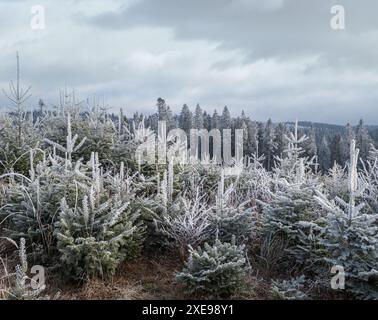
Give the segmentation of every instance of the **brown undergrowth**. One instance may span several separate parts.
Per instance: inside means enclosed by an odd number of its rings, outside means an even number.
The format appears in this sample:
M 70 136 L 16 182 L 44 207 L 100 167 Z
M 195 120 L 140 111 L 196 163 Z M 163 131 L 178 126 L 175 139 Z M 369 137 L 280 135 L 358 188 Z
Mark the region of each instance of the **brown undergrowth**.
M 183 287 L 175 281 L 175 273 L 182 268 L 182 262 L 178 259 L 173 258 L 169 256 L 151 256 L 149 257 L 142 257 L 136 260 L 122 264 L 117 271 L 114 277 L 109 280 L 93 279 L 80 287 L 68 287 L 59 289 L 61 292 L 60 299 L 77 300 L 90 300 L 94 299 L 109 300 L 117 299 L 126 300 L 178 300 L 196 298 L 202 297 L 190 297 L 186 295 Z M 249 276 L 246 282 L 246 291 L 233 299 L 269 299 L 269 285 L 262 280 L 257 280 L 255 277 Z M 52 287 L 49 291 L 58 290 Z

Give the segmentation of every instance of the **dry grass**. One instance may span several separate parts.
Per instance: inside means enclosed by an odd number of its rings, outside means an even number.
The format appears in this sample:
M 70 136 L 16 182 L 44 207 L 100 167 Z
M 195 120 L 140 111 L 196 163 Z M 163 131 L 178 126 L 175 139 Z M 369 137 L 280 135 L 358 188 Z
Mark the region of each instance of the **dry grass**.
M 154 256 L 152 257 L 144 257 L 131 262 L 125 263 L 119 268 L 115 276 L 110 280 L 95 279 L 90 281 L 82 287 L 78 288 L 64 288 L 60 297 L 61 299 L 88 300 L 95 300 L 99 299 L 104 300 L 114 299 L 121 300 L 137 300 L 141 299 L 148 300 L 169 300 L 174 299 L 181 300 L 190 298 L 184 294 L 183 287 L 174 280 L 174 273 L 182 268 L 182 262 L 178 259 L 167 256 Z M 260 300 L 269 299 L 269 285 L 264 281 L 253 276 L 248 276 L 246 283 L 246 290 L 238 296 L 232 297 L 235 299 Z
M 176 299 L 183 299 L 182 289 L 174 280 L 174 272 L 181 268 L 180 262 L 167 257 L 144 257 L 134 261 L 123 264 L 118 270 L 115 276 L 110 280 L 93 279 L 80 288 L 64 288 L 60 297 L 62 299 L 83 299 L 87 300 L 96 299 L 100 299 L 104 300 L 109 299 L 136 300 L 140 299 L 153 300 Z
M 143 288 L 139 285 L 128 282 L 123 279 L 119 279 L 115 282 L 108 282 L 98 279 L 94 279 L 85 284 L 82 288 L 74 290 L 68 289 L 60 294 L 60 299 L 69 300 L 126 300 L 147 299 L 143 292 Z
M 9 258 L 11 256 L 15 249 L 14 245 L 7 240 L 1 237 L 0 242 L 0 299 L 3 299 L 5 297 L 5 293 L 11 285 L 11 278 L 9 274 L 14 272 L 15 263 L 14 260 Z
M 58 280 L 56 281 L 52 278 L 47 278 L 47 289 L 43 294 L 52 298 L 59 292 L 59 299 L 70 300 L 152 300 L 190 299 L 184 293 L 183 287 L 175 281 L 175 273 L 183 268 L 183 262 L 171 255 L 151 255 L 146 257 L 142 257 L 133 261 L 126 262 L 119 267 L 114 277 L 106 280 L 100 279 L 93 279 L 83 285 L 61 285 Z M 269 286 L 262 280 L 252 276 L 248 276 L 246 283 L 246 290 L 241 294 L 233 298 L 237 299 L 269 299 Z M 9 262 L 14 260 L 3 258 L 3 264 L 0 260 L 0 279 L 5 276 L 7 270 L 13 270 L 14 264 Z M 2 298 L 1 292 L 9 286 L 8 280 L 0 280 L 0 299 Z M 0 245 L 9 246 L 3 242 Z

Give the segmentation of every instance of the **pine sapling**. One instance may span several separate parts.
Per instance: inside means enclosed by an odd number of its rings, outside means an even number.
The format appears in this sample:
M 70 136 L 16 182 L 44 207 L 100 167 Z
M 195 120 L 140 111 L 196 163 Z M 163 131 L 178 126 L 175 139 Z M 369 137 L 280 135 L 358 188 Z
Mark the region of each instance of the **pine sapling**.
M 205 243 L 203 248 L 194 249 L 189 245 L 189 257 L 183 270 L 176 275 L 176 279 L 185 285 L 187 291 L 190 295 L 199 296 L 204 295 L 212 297 L 229 297 L 241 291 L 245 282 L 246 272 L 246 261 L 244 247 L 235 245 L 235 237 L 230 243 L 223 243 L 217 238 L 213 246 Z
M 331 266 L 342 266 L 345 271 L 346 278 L 345 282 L 346 286 L 346 290 L 352 293 L 358 298 L 373 299 L 378 299 L 378 263 L 378 229 L 377 225 L 378 221 L 378 214 L 369 214 L 362 211 L 366 204 L 358 200 L 364 192 L 365 188 L 358 176 L 357 166 L 359 151 L 355 146 L 355 141 L 352 139 L 350 147 L 350 161 L 348 171 L 349 202 L 337 197 L 332 201 L 328 200 L 325 195 L 319 193 L 315 198 L 318 203 L 328 212 L 328 220 L 325 229 L 325 237 L 323 244 L 326 248 L 328 253 L 325 257 L 325 261 Z

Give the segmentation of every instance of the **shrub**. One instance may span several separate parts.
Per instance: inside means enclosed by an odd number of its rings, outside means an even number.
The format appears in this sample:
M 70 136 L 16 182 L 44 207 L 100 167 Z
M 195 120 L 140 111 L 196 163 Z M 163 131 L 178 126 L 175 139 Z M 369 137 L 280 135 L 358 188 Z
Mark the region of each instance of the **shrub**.
M 36 282 L 33 283 L 34 280 L 29 278 L 27 274 L 28 270 L 28 265 L 26 249 L 26 243 L 24 238 L 21 238 L 19 246 L 12 241 L 18 248 L 19 264 L 16 265 L 14 273 L 7 273 L 6 267 L 4 263 L 3 264 L 5 271 L 6 276 L 0 279 L 1 280 L 5 279 L 9 282 L 7 288 L 0 291 L 5 299 L 14 300 L 28 300 L 39 299 L 42 292 L 46 287 Z M 0 261 L 3 262 L 2 258 L 0 256 Z
M 288 255 L 288 259 L 281 259 L 281 263 L 286 267 L 296 264 L 309 268 L 313 268 L 312 264 L 316 263 L 322 251 L 322 247 L 320 244 L 320 239 L 322 235 L 322 229 L 319 224 L 323 223 L 320 208 L 313 199 L 316 189 L 314 185 L 303 183 L 296 183 L 292 184 L 285 182 L 283 185 L 283 190 L 278 191 L 273 194 L 271 202 L 264 205 L 264 215 L 263 220 L 262 237 L 278 237 L 287 244 L 285 250 Z
M 304 275 L 288 280 L 272 280 L 272 286 L 271 290 L 273 298 L 279 300 L 303 300 L 308 299 L 307 293 L 303 292 L 306 283 Z
M 222 171 L 221 179 L 218 186 L 218 192 L 216 198 L 216 203 L 210 215 L 210 220 L 213 230 L 217 230 L 217 235 L 220 240 L 224 242 L 230 242 L 233 236 L 235 236 L 237 242 L 241 243 L 251 239 L 254 222 L 253 210 L 250 207 L 250 200 L 240 204 L 234 195 L 236 191 L 232 183 L 226 191 L 224 191 L 224 176 Z
M 378 299 L 378 251 L 378 214 L 369 214 L 362 212 L 362 208 L 366 205 L 362 202 L 358 203 L 358 198 L 363 194 L 365 187 L 361 182 L 358 176 L 357 166 L 359 150 L 355 148 L 355 141 L 352 140 L 350 148 L 349 179 L 348 179 L 349 202 L 346 202 L 342 199 L 336 197 L 334 201 L 327 199 L 325 195 L 319 193 L 315 198 L 328 212 L 327 224 L 325 227 L 325 237 L 323 242 L 328 254 L 324 256 L 324 260 L 331 266 L 338 265 L 344 267 L 346 279 L 345 283 L 347 291 L 351 292 L 356 298 L 371 299 Z
M 263 226 L 261 232 L 262 238 L 273 238 L 278 239 L 286 245 L 285 251 L 288 255 L 287 259 L 280 259 L 281 267 L 286 269 L 290 267 L 300 267 L 315 270 L 314 265 L 318 260 L 323 248 L 320 244 L 320 239 L 322 235 L 322 229 L 320 225 L 323 219 L 321 207 L 314 201 L 314 197 L 319 187 L 319 183 L 312 172 L 313 159 L 309 161 L 307 157 L 302 157 L 304 151 L 300 145 L 307 140 L 307 136 L 298 137 L 298 123 L 296 122 L 294 132 L 285 137 L 288 142 L 288 146 L 286 152 L 286 157 L 276 159 L 275 176 L 272 180 L 271 200 L 264 203 L 259 202 L 263 205 Z
M 217 238 L 215 244 L 211 246 L 205 242 L 203 250 L 201 247 L 196 250 L 189 246 L 190 255 L 184 269 L 176 275 L 176 279 L 184 284 L 189 294 L 203 294 L 218 297 L 228 297 L 236 293 L 242 289 L 245 280 L 246 272 L 246 261 L 244 247 L 235 245 L 235 237 L 231 243 L 223 243 Z
M 185 196 L 180 197 L 168 208 L 167 212 L 162 214 L 162 216 L 155 218 L 155 224 L 158 231 L 165 237 L 165 242 L 171 247 L 178 250 L 181 258 L 185 258 L 187 255 L 187 251 L 188 245 L 197 246 L 209 239 L 212 231 L 210 227 L 209 216 L 210 210 L 200 193 L 198 188 L 194 199 L 190 199 Z
M 10 174 L 8 183 L 4 185 L 5 191 L 4 201 L 5 205 L 1 208 L 0 215 L 4 220 L 7 225 L 6 235 L 15 239 L 26 238 L 33 247 L 33 254 L 44 260 L 51 257 L 57 253 L 55 251 L 54 226 L 59 209 L 61 200 L 64 196 L 71 205 L 75 202 L 75 193 L 82 193 L 76 186 L 81 182 L 85 182 L 86 178 L 84 174 L 85 171 L 80 172 L 81 168 L 81 164 L 77 162 L 75 167 L 70 167 L 65 165 L 65 161 L 55 157 L 50 157 L 40 162 L 34 167 L 32 163 L 33 170 L 30 179 L 24 176 Z
M 328 174 L 327 177 L 326 175 L 324 180 L 325 188 L 326 189 L 328 193 L 330 198 L 333 198 L 338 197 L 343 199 L 347 199 L 348 195 L 348 184 L 347 173 L 345 172 L 345 168 L 341 167 L 336 162 L 332 168 L 328 170 Z
M 105 277 L 113 275 L 119 263 L 123 260 L 134 256 L 138 253 L 141 243 L 140 235 L 142 230 L 136 222 L 138 215 L 132 214 L 127 210 L 130 203 L 123 203 L 119 201 L 112 201 L 112 198 L 107 199 L 95 193 L 94 187 L 89 193 L 83 197 L 81 207 L 70 208 L 64 198 L 61 203 L 61 210 L 57 227 L 57 245 L 61 255 L 62 269 L 68 278 L 85 280 L 90 277 L 94 277 L 98 276 Z

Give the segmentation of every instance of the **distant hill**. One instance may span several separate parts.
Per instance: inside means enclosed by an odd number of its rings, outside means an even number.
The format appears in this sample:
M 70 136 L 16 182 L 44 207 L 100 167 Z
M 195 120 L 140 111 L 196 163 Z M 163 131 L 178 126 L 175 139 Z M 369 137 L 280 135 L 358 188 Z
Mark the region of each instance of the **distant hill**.
M 340 134 L 344 133 L 345 127 L 346 126 L 340 125 L 314 122 L 306 121 L 299 121 L 298 123 L 299 127 L 300 127 L 306 130 L 307 129 L 314 128 L 316 131 L 318 133 L 326 131 L 330 134 L 332 135 L 340 133 Z M 378 144 L 378 125 L 366 125 L 366 129 L 367 128 L 370 135 L 374 141 Z M 296 124 L 293 122 L 286 122 L 286 125 L 290 126 L 294 126 Z M 354 128 L 357 126 L 353 126 Z

